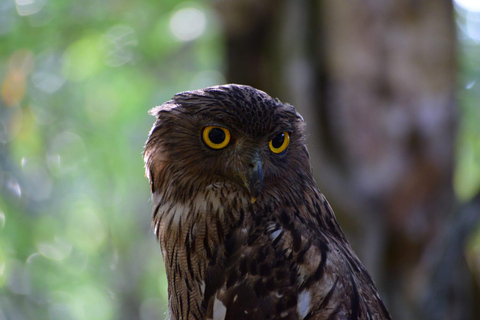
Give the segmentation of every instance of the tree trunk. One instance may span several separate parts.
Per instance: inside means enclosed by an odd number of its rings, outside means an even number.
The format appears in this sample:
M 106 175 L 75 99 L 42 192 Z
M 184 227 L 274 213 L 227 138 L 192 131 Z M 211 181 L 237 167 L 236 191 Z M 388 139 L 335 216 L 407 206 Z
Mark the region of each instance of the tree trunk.
M 456 110 L 454 92 L 456 81 L 455 48 L 456 42 L 452 2 L 444 0 L 407 1 L 391 0 L 339 1 L 335 0 L 313 1 L 285 0 L 281 1 L 225 0 L 216 3 L 225 31 L 227 62 L 226 71 L 228 82 L 249 84 L 294 105 L 306 120 L 310 135 L 308 141 L 315 175 L 319 186 L 331 203 L 341 224 L 357 253 L 375 280 L 394 318 L 401 319 L 430 319 L 423 304 L 430 291 L 438 264 L 431 263 L 431 258 L 443 250 L 439 245 L 456 207 L 452 184 L 454 146 L 456 127 Z M 468 319 L 471 309 L 451 315 L 451 310 L 457 310 L 460 297 L 455 296 L 445 302 L 445 310 L 437 319 Z

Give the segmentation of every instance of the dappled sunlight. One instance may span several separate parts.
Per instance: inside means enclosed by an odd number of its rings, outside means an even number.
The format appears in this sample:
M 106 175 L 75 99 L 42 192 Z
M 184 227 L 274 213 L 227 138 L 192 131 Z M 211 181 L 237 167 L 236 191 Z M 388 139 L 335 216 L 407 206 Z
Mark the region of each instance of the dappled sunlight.
M 457 14 L 462 18 L 457 21 L 459 28 L 459 36 L 461 40 L 466 41 L 480 42 L 480 9 L 476 10 L 478 8 L 474 7 L 462 6 L 457 6 Z
M 178 10 L 173 14 L 170 20 L 170 29 L 173 34 L 178 40 L 185 41 L 190 41 L 195 39 L 199 37 L 204 33 L 206 26 L 206 18 L 204 13 L 200 9 L 193 7 L 186 7 Z
M 454 3 L 458 6 L 466 10 L 474 12 L 480 12 L 480 2 L 477 0 L 454 0 Z

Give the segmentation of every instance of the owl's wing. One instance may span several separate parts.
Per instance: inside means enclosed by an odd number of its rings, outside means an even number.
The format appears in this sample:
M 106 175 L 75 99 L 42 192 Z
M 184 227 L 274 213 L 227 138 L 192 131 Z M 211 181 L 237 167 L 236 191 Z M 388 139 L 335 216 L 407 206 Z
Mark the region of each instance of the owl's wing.
M 245 228 L 240 228 L 225 242 L 225 247 L 217 251 L 207 270 L 205 293 L 205 302 L 207 309 L 207 318 L 218 319 L 298 319 L 297 309 L 296 278 L 297 271 L 295 266 L 281 247 L 269 237 L 269 233 L 261 233 L 259 227 L 249 231 Z

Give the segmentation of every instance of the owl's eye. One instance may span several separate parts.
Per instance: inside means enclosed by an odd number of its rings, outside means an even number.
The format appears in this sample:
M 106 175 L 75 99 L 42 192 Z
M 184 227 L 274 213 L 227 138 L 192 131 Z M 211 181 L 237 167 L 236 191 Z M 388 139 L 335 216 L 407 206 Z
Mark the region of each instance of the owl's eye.
M 225 128 L 217 126 L 208 126 L 203 129 L 202 138 L 205 144 L 209 147 L 216 150 L 222 149 L 226 147 L 230 141 L 230 131 Z
M 277 154 L 279 154 L 285 151 L 289 144 L 290 137 L 288 132 L 282 132 L 278 134 L 269 142 L 269 147 L 271 151 Z

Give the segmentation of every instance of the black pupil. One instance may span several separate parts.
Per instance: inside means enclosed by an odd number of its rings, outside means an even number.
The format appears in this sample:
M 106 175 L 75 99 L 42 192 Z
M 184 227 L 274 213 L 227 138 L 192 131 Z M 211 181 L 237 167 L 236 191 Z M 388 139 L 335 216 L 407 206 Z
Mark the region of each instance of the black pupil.
M 277 135 L 272 139 L 272 146 L 275 148 L 280 148 L 284 142 L 285 138 L 285 134 L 283 133 L 281 133 Z
M 226 137 L 225 133 L 222 129 L 218 128 L 214 128 L 210 130 L 208 134 L 208 137 L 212 143 L 216 144 L 220 144 L 224 141 Z

